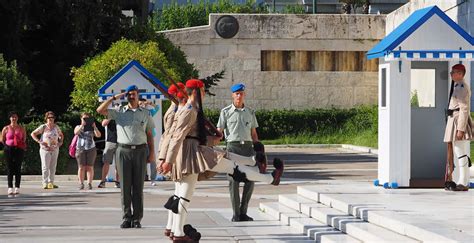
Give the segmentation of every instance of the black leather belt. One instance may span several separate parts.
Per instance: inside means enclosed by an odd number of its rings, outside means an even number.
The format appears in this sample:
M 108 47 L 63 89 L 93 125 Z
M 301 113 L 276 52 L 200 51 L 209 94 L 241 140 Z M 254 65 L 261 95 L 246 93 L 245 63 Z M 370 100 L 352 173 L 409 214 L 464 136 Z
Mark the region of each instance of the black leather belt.
M 193 136 L 186 136 L 185 139 L 190 139 L 201 140 L 197 137 Z
M 460 108 L 456 108 L 458 109 L 448 109 L 447 112 L 447 116 L 452 116 L 455 111 L 460 111 Z
M 120 147 L 130 149 L 139 149 L 144 148 L 148 145 L 147 144 L 135 145 L 119 144 L 117 145 Z

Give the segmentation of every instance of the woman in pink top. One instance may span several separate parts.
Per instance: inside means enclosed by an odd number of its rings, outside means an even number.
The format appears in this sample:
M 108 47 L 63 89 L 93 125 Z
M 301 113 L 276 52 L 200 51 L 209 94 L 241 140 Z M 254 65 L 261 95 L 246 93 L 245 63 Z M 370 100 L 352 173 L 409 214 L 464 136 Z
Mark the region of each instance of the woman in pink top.
M 10 112 L 9 114 L 10 124 L 4 127 L 2 130 L 0 141 L 4 144 L 4 151 L 7 164 L 8 195 L 19 194 L 20 183 L 21 179 L 21 167 L 25 149 L 26 149 L 26 136 L 25 130 L 22 126 L 18 124 L 18 114 L 15 112 Z M 15 175 L 15 188 L 13 188 L 13 178 Z

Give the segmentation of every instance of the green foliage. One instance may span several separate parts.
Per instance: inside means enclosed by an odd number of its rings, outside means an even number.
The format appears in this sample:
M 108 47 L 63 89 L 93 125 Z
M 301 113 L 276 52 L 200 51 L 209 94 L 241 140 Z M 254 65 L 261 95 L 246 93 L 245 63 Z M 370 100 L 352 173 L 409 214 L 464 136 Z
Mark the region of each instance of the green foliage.
M 195 69 L 194 65 L 187 62 L 186 56 L 183 51 L 176 46 L 168 39 L 162 34 L 155 34 L 155 39 L 158 43 L 160 49 L 164 54 L 169 63 L 170 69 L 177 70 L 178 80 L 177 81 L 185 82 L 187 80 L 193 78 L 197 78 L 199 75 L 199 70 Z
M 413 92 L 412 92 L 410 101 L 411 107 L 419 107 L 419 105 L 418 94 L 416 90 Z
M 96 109 L 99 104 L 97 96 L 97 90 L 120 69 L 131 60 L 136 60 L 163 82 L 168 85 L 167 78 L 160 72 L 158 67 L 163 67 L 172 78 L 176 80 L 179 76 L 177 71 L 169 66 L 169 62 L 166 58 L 164 53 L 160 50 L 157 42 L 149 41 L 141 43 L 123 39 L 114 44 L 105 52 L 90 59 L 81 67 L 72 69 L 74 85 L 74 89 L 71 95 L 72 107 L 92 114 L 97 117 Z
M 41 174 L 41 162 L 39 154 L 39 144 L 34 141 L 29 135 L 33 131 L 44 123 L 37 120 L 35 120 L 27 124 L 22 124 L 26 130 L 27 138 L 27 150 L 25 153 L 24 159 L 22 167 L 22 174 L 32 174 L 36 175 Z M 58 161 L 56 174 L 61 174 L 65 172 L 67 167 L 68 163 L 75 163 L 75 160 L 71 159 L 68 154 L 68 147 L 72 139 L 73 131 L 72 127 L 68 124 L 60 122 L 56 124 L 59 126 L 65 137 L 65 141 L 59 151 Z M 6 167 L 3 152 L 0 156 L 0 173 L 6 173 Z
M 169 63 L 170 68 L 177 70 L 178 79 L 175 81 L 183 82 L 191 78 L 197 78 L 199 75 L 198 70 L 195 69 L 194 65 L 187 62 L 186 56 L 182 50 L 181 50 L 170 41 L 161 33 L 157 33 L 152 26 L 154 24 L 150 23 L 149 25 L 139 25 L 133 26 L 129 32 L 125 35 L 126 39 L 127 39 L 139 42 L 153 41 L 158 43 L 159 48 L 164 54 Z
M 15 1 L 0 1 L 0 27 L 3 33 L 0 37 L 0 52 L 4 54 L 6 60 L 17 60 L 19 68 L 33 83 L 35 91 L 31 96 L 34 101 L 35 110 L 41 113 L 47 110 L 52 110 L 58 113 L 66 111 L 73 86 L 72 78 L 70 74 L 71 67 L 83 65 L 85 58 L 92 56 L 108 48 L 112 42 L 119 40 L 124 33 L 129 29 L 130 20 L 121 13 L 123 1 L 109 0 L 94 1 L 86 0 L 56 1 L 39 1 L 17 0 Z
M 282 12 L 282 13 L 289 14 L 306 14 L 304 6 L 300 4 L 295 4 L 293 5 L 286 5 Z
M 277 139 L 287 137 L 315 137 L 319 143 L 330 140 L 323 140 L 336 134 L 351 136 L 367 131 L 370 134 L 377 134 L 378 111 L 376 106 L 362 106 L 357 108 L 347 109 L 315 109 L 299 111 L 291 110 L 260 110 L 256 111 L 256 115 L 259 126 L 257 130 L 260 140 Z M 206 115 L 213 123 L 217 123 L 220 111 L 216 110 L 205 110 Z
M 257 5 L 255 0 L 247 0 L 245 4 L 237 4 L 230 0 L 219 0 L 213 3 L 207 1 L 201 0 L 197 5 L 190 2 L 184 5 L 180 5 L 175 1 L 169 5 L 164 7 L 162 11 L 154 13 L 151 25 L 154 26 L 155 30 L 166 30 L 189 27 L 205 25 L 209 25 L 209 13 L 269 13 L 264 7 Z
M 27 77 L 21 73 L 18 69 L 15 61 L 11 61 L 10 65 L 3 59 L 3 55 L 0 53 L 0 117 L 1 119 L 0 124 L 7 125 L 5 124 L 9 123 L 8 116 L 8 112 L 13 110 L 19 113 L 20 117 L 24 116 L 31 107 L 32 97 L 33 88 L 31 83 Z
M 211 96 L 215 96 L 215 94 L 211 93 L 210 90 L 211 87 L 217 85 L 217 81 L 218 82 L 223 78 L 225 74 L 225 70 L 221 70 L 223 71 L 214 74 L 205 78 L 201 79 L 205 85 L 205 90 L 207 94 Z

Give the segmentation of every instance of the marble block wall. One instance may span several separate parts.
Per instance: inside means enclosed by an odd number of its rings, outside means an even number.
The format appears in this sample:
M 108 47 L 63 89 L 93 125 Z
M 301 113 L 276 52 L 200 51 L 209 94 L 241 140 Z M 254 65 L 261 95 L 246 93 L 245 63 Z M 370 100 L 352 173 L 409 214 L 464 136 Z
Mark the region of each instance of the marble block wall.
M 239 31 L 233 38 L 227 39 L 222 38 L 215 32 L 215 23 L 223 14 L 210 14 L 210 25 L 166 31 L 162 31 L 171 41 L 182 49 L 187 56 L 189 62 L 194 64 L 199 71 L 202 78 L 222 70 L 226 71 L 225 78 L 211 91 L 217 95 L 209 98 L 205 101 L 207 107 L 219 109 L 231 103 L 231 94 L 229 89 L 231 85 L 240 82 L 246 83 L 247 89 L 247 105 L 255 109 L 299 109 L 336 107 L 341 108 L 348 108 L 363 104 L 377 104 L 377 72 L 348 71 L 261 71 L 261 51 L 275 50 L 320 51 L 361 51 L 366 52 L 379 42 L 385 35 L 385 15 L 296 15 L 274 14 L 232 14 L 237 20 L 239 24 Z

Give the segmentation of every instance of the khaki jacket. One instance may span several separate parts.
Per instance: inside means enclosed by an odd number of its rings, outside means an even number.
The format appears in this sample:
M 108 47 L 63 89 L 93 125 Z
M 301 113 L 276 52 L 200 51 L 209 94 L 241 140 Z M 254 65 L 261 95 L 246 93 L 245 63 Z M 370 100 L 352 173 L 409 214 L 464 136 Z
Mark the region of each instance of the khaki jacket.
M 211 147 L 200 145 L 197 139 L 198 133 L 197 115 L 198 111 L 195 105 L 189 101 L 186 105 L 175 114 L 173 123 L 170 132 L 170 139 L 165 161 L 173 164 L 171 174 L 171 178 L 175 181 L 179 181 L 188 174 L 199 174 L 199 178 L 200 180 L 208 178 L 216 174 L 211 171 L 225 154 L 224 150 L 216 150 Z
M 170 133 L 170 129 L 171 129 L 175 114 L 178 106 L 172 102 L 170 106 L 164 115 L 163 119 L 164 131 L 160 140 L 159 145 L 159 154 L 158 159 L 163 160 L 165 159 L 167 150 L 168 148 L 170 137 L 169 138 Z
M 444 138 L 444 142 L 451 142 L 456 141 L 456 134 L 457 130 L 465 132 L 463 140 L 472 140 L 473 134 L 472 127 L 472 122 L 470 114 L 470 101 L 471 93 L 469 85 L 464 81 L 460 83 L 454 83 L 455 85 L 448 109 L 452 110 L 459 109 L 459 111 L 454 111 L 452 116 L 449 116 L 447 121 Z

